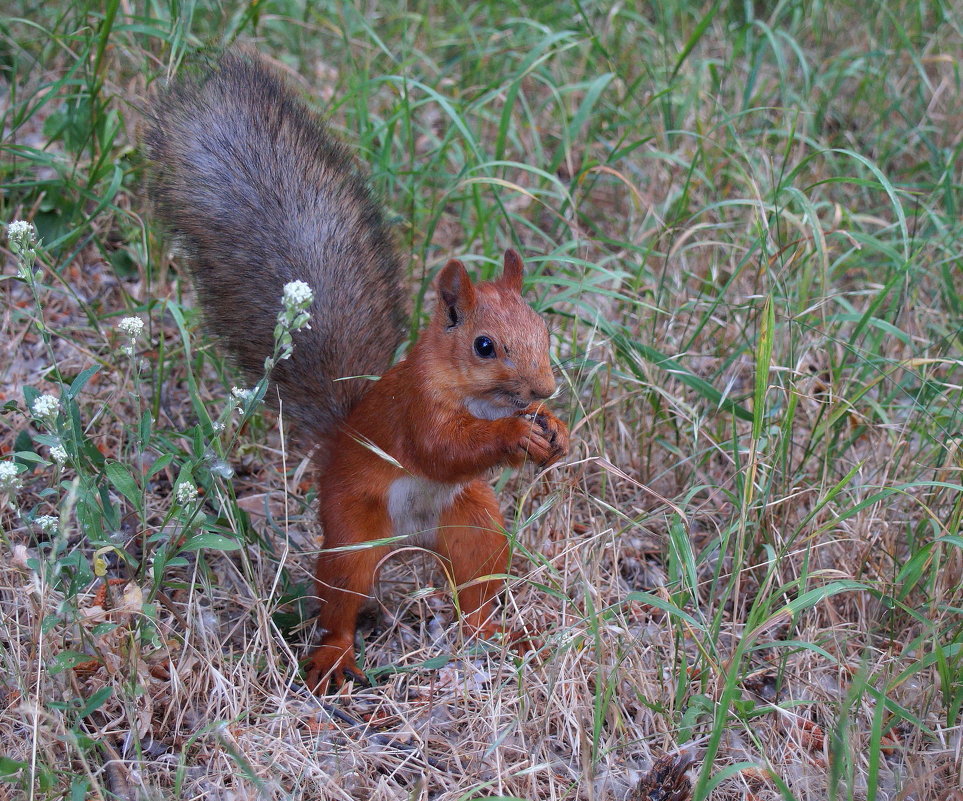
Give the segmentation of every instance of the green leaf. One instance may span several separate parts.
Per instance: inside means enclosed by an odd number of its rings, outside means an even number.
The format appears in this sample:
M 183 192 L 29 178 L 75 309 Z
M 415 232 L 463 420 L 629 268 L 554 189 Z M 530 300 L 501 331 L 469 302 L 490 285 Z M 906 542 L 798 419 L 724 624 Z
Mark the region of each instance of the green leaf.
M 182 551 L 194 551 L 205 549 L 224 551 L 233 551 L 242 547 L 238 541 L 221 535 L 206 532 L 195 535 L 189 538 L 179 550 Z
M 94 365 L 84 370 L 76 377 L 67 390 L 65 394 L 70 399 L 74 399 L 81 391 L 90 378 L 100 370 L 100 365 Z
M 174 460 L 175 455 L 169 452 L 164 454 L 154 461 L 147 473 L 146 478 L 149 479 L 165 468 Z
M 743 638 L 744 643 L 750 643 L 760 631 L 776 624 L 778 618 L 785 617 L 791 619 L 800 613 L 833 596 L 844 592 L 863 591 L 868 589 L 866 585 L 860 582 L 851 580 L 838 580 L 804 593 L 783 606 L 753 630 L 746 633 Z
M 83 801 L 88 798 L 88 794 L 90 786 L 90 781 L 85 777 L 76 776 L 71 780 L 70 801 Z
M 28 768 L 28 763 L 15 760 L 5 756 L 0 755 L 0 777 L 8 777 L 13 776 L 17 773 Z
M 109 462 L 105 468 L 108 479 L 115 488 L 134 505 L 138 512 L 142 512 L 142 492 L 127 466 L 118 462 Z
M 674 79 L 685 60 L 696 46 L 709 26 L 718 11 L 720 4 L 720 0 L 716 0 L 708 12 L 702 18 L 686 42 L 676 61 L 669 79 L 670 81 Z
M 753 440 L 758 441 L 761 434 L 765 413 L 765 402 L 769 384 L 769 376 L 773 343 L 773 334 L 775 326 L 773 305 L 771 296 L 767 296 L 761 316 L 756 354 L 753 408 L 752 433 Z
M 41 463 L 47 463 L 48 460 L 31 451 L 17 451 L 12 455 L 16 461 L 21 463 L 28 462 L 36 464 Z
M 91 655 L 86 653 L 70 650 L 64 650 L 57 654 L 48 666 L 48 673 L 55 675 L 92 659 Z
M 98 690 L 91 696 L 87 700 L 83 707 L 79 710 L 78 715 L 81 718 L 86 717 L 101 707 L 107 700 L 111 696 L 114 688 L 110 686 L 105 686 Z
M 149 442 L 150 443 L 153 420 L 149 409 L 145 409 L 141 417 L 139 435 L 141 447 L 146 447 Z
M 662 610 L 671 616 L 685 621 L 699 630 L 704 630 L 704 624 L 699 621 L 670 602 L 666 601 L 659 597 L 647 592 L 641 591 L 635 591 L 627 594 L 623 600 L 623 604 L 629 602 L 640 602 Z

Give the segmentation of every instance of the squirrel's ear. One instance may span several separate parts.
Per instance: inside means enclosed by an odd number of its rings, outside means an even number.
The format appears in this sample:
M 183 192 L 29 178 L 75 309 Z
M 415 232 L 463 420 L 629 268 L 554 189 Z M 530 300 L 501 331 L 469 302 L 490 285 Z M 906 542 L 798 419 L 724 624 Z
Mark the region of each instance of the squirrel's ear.
M 476 300 L 474 287 L 463 263 L 456 259 L 451 259 L 440 273 L 437 281 L 439 304 L 439 311 L 444 315 L 446 328 L 450 328 L 460 324 L 468 313 L 474 308 Z
M 521 295 L 522 285 L 522 280 L 524 268 L 522 259 L 520 255 L 515 249 L 510 248 L 505 251 L 503 272 L 499 280 L 501 284 Z

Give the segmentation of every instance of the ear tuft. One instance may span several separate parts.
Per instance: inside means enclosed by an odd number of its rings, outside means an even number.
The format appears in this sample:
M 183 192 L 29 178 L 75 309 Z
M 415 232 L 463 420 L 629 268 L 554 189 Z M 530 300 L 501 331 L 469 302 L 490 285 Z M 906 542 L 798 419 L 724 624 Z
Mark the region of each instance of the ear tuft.
M 524 267 L 522 258 L 518 252 L 512 248 L 505 250 L 504 259 L 504 266 L 502 275 L 500 279 L 500 283 L 507 288 L 521 295 Z
M 443 315 L 445 328 L 451 328 L 460 324 L 468 313 L 474 308 L 476 300 L 474 287 L 464 265 L 460 260 L 452 259 L 446 265 L 439 274 L 437 282 L 439 305 L 438 313 Z

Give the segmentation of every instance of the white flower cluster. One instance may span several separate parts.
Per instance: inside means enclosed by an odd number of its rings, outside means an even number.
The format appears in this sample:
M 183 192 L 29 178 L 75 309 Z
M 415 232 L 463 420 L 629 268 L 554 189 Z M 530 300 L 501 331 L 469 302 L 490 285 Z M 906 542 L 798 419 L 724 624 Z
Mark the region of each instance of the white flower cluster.
M 68 459 L 68 454 L 65 448 L 61 445 L 57 445 L 50 448 L 50 456 L 58 465 L 65 465 Z
M 283 307 L 277 318 L 278 325 L 275 334 L 276 339 L 288 339 L 280 343 L 287 351 L 287 355 L 279 358 L 288 358 L 290 354 L 290 337 L 284 338 L 284 334 L 289 334 L 304 328 L 309 328 L 310 315 L 307 311 L 313 300 L 313 292 L 311 288 L 306 282 L 298 280 L 285 284 L 282 297 Z
M 0 492 L 13 492 L 21 487 L 21 481 L 17 465 L 11 461 L 4 461 L 0 463 Z
M 269 373 L 278 361 L 289 359 L 293 351 L 293 333 L 304 328 L 310 329 L 310 315 L 307 310 L 313 300 L 313 291 L 305 281 L 295 280 L 284 285 L 282 298 L 283 308 L 278 314 L 274 333 L 275 345 L 275 353 L 265 361 L 265 371 Z
M 37 243 L 37 235 L 35 226 L 31 222 L 20 220 L 16 220 L 7 225 L 7 234 L 11 249 L 16 255 L 25 254 L 31 252 Z
M 31 411 L 36 418 L 45 419 L 51 419 L 55 418 L 59 409 L 59 400 L 56 396 L 49 394 L 43 394 L 36 398 L 31 407 Z
M 175 495 L 178 503 L 182 505 L 185 505 L 190 503 L 198 497 L 198 491 L 197 487 L 189 482 L 183 482 L 177 486 Z
M 255 395 L 254 390 L 233 386 L 231 392 L 230 405 L 229 409 L 231 413 L 236 410 L 239 415 L 243 416 L 250 405 Z
M 38 256 L 37 250 L 39 243 L 36 229 L 33 223 L 21 220 L 16 220 L 7 225 L 7 233 L 10 249 L 17 258 L 18 264 L 17 274 L 20 279 L 33 286 L 43 273 L 39 269 L 34 273 L 33 266 Z
M 120 348 L 128 356 L 134 356 L 134 343 L 144 330 L 144 323 L 140 318 L 129 316 L 122 319 L 118 324 L 118 329 L 128 338 L 128 342 Z
M 283 302 L 286 310 L 290 312 L 298 313 L 306 310 L 313 300 L 313 292 L 310 286 L 304 281 L 297 280 L 285 284 L 283 291 Z
M 59 523 L 59 519 L 57 516 L 49 515 L 42 515 L 37 517 L 34 521 L 43 532 L 50 534 L 57 530 Z
M 132 340 L 140 336 L 144 328 L 144 322 L 140 319 L 136 317 L 124 317 L 118 324 L 118 329 Z

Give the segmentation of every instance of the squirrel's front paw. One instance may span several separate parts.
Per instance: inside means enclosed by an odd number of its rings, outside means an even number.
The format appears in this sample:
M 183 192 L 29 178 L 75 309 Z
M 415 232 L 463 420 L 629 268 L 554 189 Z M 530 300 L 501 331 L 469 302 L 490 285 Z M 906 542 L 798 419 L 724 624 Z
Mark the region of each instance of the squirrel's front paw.
M 549 411 L 542 409 L 536 411 L 523 413 L 521 419 L 528 423 L 528 428 L 521 442 L 521 446 L 529 458 L 542 467 L 547 467 L 556 462 L 568 453 L 569 437 L 567 428 L 564 423 Z
M 367 686 L 369 681 L 355 663 L 352 645 L 345 648 L 322 643 L 303 663 L 306 686 L 318 696 L 326 694 L 330 682 L 336 687 L 348 680 Z
M 547 467 L 567 455 L 569 448 L 569 434 L 566 425 L 552 413 L 547 411 L 541 411 L 535 415 L 535 422 L 541 429 L 551 448 L 551 453 L 548 460 L 540 463 L 542 467 Z

